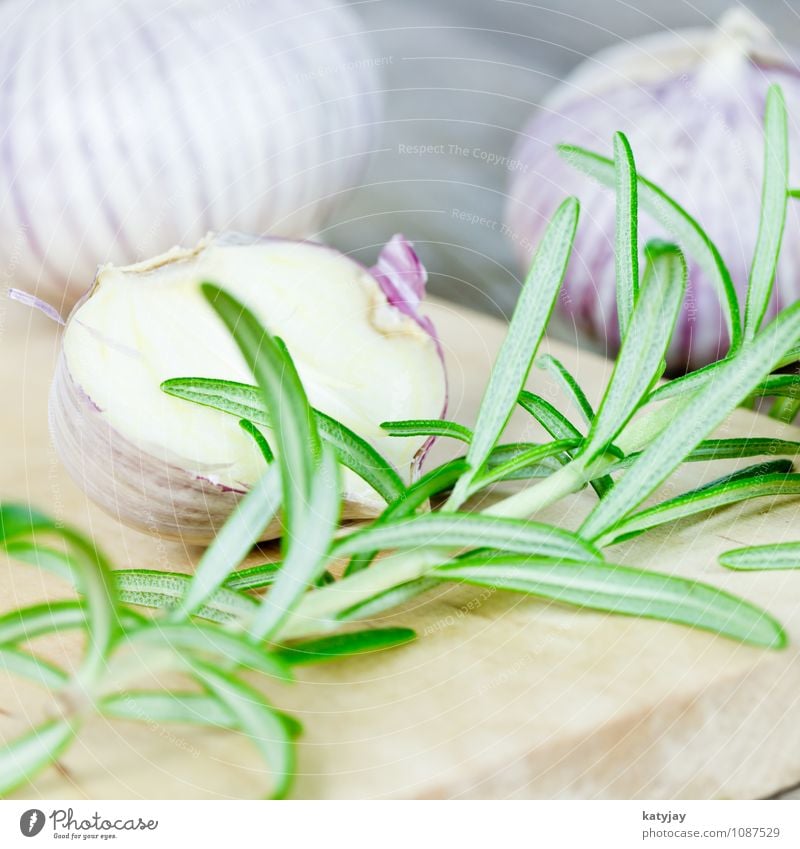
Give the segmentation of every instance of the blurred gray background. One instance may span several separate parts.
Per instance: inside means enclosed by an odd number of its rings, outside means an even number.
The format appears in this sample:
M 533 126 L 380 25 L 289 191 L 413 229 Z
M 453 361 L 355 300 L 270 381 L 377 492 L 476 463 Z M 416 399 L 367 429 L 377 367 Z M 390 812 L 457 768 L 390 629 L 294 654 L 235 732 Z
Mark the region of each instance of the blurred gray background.
M 800 45 L 800 0 L 705 0 L 693 3 L 686 0 L 552 0 L 538 3 L 527 0 L 351 0 L 371 40 L 386 92 L 383 134 L 362 187 L 352 197 L 323 236 L 371 264 L 377 247 L 394 231 L 401 231 L 414 241 L 430 272 L 430 292 L 484 310 L 507 315 L 517 297 L 520 270 L 500 229 L 509 170 L 491 162 L 489 156 L 507 157 L 518 133 L 545 93 L 587 56 L 621 39 L 628 40 L 659 30 L 693 26 L 712 26 L 725 10 L 738 4 L 750 8 L 786 42 Z M 414 145 L 444 146 L 429 153 L 409 153 Z M 481 217 L 484 223 L 465 223 L 459 213 Z M 463 156 L 450 145 L 470 151 Z

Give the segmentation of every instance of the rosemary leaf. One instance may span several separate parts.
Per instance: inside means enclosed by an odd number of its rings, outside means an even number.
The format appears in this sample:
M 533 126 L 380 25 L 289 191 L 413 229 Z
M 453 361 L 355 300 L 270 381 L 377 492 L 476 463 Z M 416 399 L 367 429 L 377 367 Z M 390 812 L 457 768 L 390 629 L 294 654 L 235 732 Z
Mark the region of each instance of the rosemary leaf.
M 465 459 L 457 459 L 448 462 L 430 471 L 405 490 L 402 496 L 390 504 L 383 513 L 372 523 L 372 527 L 378 526 L 393 519 L 400 519 L 414 514 L 417 509 L 429 501 L 429 499 L 452 486 L 468 467 Z M 377 550 L 359 552 L 350 559 L 344 573 L 345 577 L 367 568 L 377 555 Z
M 534 522 L 476 514 L 447 512 L 426 514 L 408 519 L 384 523 L 364 529 L 337 542 L 332 553 L 337 556 L 365 551 L 395 549 L 420 549 L 432 547 L 457 547 L 462 548 L 485 547 L 507 551 L 575 560 L 603 559 L 600 551 L 574 534 L 555 526 Z
M 658 378 L 685 293 L 686 283 L 686 264 L 678 248 L 672 245 L 649 243 L 647 253 L 647 262 L 641 290 L 607 388 L 591 427 L 581 454 L 587 465 L 603 453 L 622 430 L 637 410 L 653 384 Z
M 521 457 L 526 458 L 530 456 L 531 451 L 539 446 L 534 443 L 505 443 L 495 447 L 488 458 L 485 469 L 486 473 L 493 472 L 502 465 L 502 481 L 523 480 L 546 477 L 559 469 L 569 458 L 566 454 L 562 456 L 542 457 L 538 460 L 521 465 L 515 461 Z
M 420 436 L 449 437 L 469 444 L 473 435 L 471 430 L 465 426 L 455 422 L 443 420 L 424 419 L 426 420 L 405 420 L 382 422 L 380 427 L 393 437 L 416 437 Z
M 239 667 L 258 671 L 271 677 L 286 681 L 292 680 L 293 676 L 287 665 L 274 653 L 255 646 L 243 634 L 220 628 L 214 625 L 196 622 L 186 623 L 155 622 L 135 630 L 127 636 L 126 643 L 135 646 L 142 643 L 154 645 L 166 645 L 180 656 L 190 652 L 213 657 L 225 658 L 228 663 L 234 663 Z
M 715 284 L 731 342 L 730 350 L 733 354 L 740 348 L 743 338 L 738 298 L 730 273 L 714 243 L 694 218 L 670 196 L 653 183 L 638 175 L 638 198 L 640 205 L 671 233 L 686 253 L 692 257 Z M 569 164 L 603 185 L 614 189 L 616 182 L 616 169 L 612 160 L 577 146 L 562 144 L 557 149 Z
M 267 465 L 271 464 L 274 460 L 274 454 L 266 438 L 256 424 L 247 419 L 241 419 L 239 423 L 240 427 L 254 440 Z
M 3 547 L 19 559 L 48 570 L 71 581 L 86 598 L 87 619 L 85 624 L 88 633 L 84 655 L 79 674 L 83 686 L 89 686 L 103 673 L 109 651 L 118 631 L 119 619 L 116 590 L 108 562 L 94 544 L 72 529 L 61 525 L 41 514 L 36 514 L 34 533 L 30 541 L 20 537 L 28 519 L 18 525 L 13 537 Z M 35 534 L 43 533 L 61 538 L 67 545 L 70 551 L 62 552 L 36 542 Z
M 272 585 L 283 565 L 283 561 L 276 561 L 261 564 L 232 572 L 226 580 L 225 586 L 240 591 L 259 589 Z M 323 586 L 336 580 L 326 569 L 314 583 L 314 586 Z
M 547 353 L 536 360 L 537 367 L 546 371 L 552 375 L 563 392 L 583 418 L 586 423 L 590 424 L 594 417 L 594 411 L 584 392 L 574 377 L 559 359 Z
M 458 478 L 468 467 L 465 458 L 459 458 L 447 462 L 423 475 L 414 483 L 408 487 L 400 497 L 389 505 L 373 524 L 381 524 L 392 519 L 398 519 L 412 514 L 432 498 L 453 485 Z
M 159 387 L 166 394 L 223 412 L 267 427 L 271 426 L 267 411 L 262 400 L 258 387 L 248 384 L 221 379 L 197 377 L 182 377 L 164 380 Z
M 133 570 L 116 570 L 114 574 L 121 600 L 128 604 L 171 610 L 180 604 L 192 580 L 191 575 L 153 570 L 135 569 Z M 195 612 L 197 616 L 224 624 L 243 619 L 254 614 L 257 604 L 256 600 L 244 594 L 222 587 L 211 594 Z
M 510 555 L 494 556 L 476 555 L 433 570 L 429 576 L 445 581 L 457 581 L 525 593 L 581 607 L 672 622 L 699 628 L 749 643 L 770 648 L 782 648 L 786 643 L 786 635 L 778 622 L 766 612 L 743 600 L 706 584 L 654 572 L 594 562 L 578 564 L 543 558 L 533 558 Z
M 783 235 L 786 215 L 789 165 L 787 115 L 783 96 L 779 86 L 771 85 L 767 93 L 764 126 L 765 140 L 764 171 L 759 229 L 748 284 L 744 321 L 744 336 L 746 341 L 752 339 L 758 331 L 767 310 L 775 276 Z
M 187 691 L 146 691 L 138 690 L 118 693 L 104 698 L 97 705 L 104 715 L 117 719 L 139 721 L 172 722 L 237 730 L 241 730 L 233 713 L 220 700 L 206 694 Z M 302 732 L 302 725 L 292 716 L 273 709 L 275 716 L 281 721 L 292 738 L 298 737 Z
M 212 664 L 195 660 L 191 662 L 192 671 L 201 683 L 229 710 L 238 726 L 258 750 L 273 774 L 272 799 L 284 798 L 288 791 L 294 771 L 294 749 L 289 728 L 283 719 L 272 707 L 258 690 Z
M 776 396 L 788 398 L 796 398 L 800 397 L 800 375 L 794 374 L 772 374 L 767 377 L 757 385 L 751 395 L 757 397 L 772 396 Z
M 373 629 L 345 633 L 294 643 L 277 651 L 277 656 L 287 664 L 298 665 L 328 661 L 359 654 L 374 653 L 408 643 L 416 638 L 416 634 L 412 629 L 399 627 Z
M 268 413 L 277 450 L 282 497 L 280 502 L 284 513 L 284 525 L 291 533 L 295 516 L 301 514 L 308 499 L 315 471 L 315 460 L 319 452 L 319 435 L 304 389 L 293 363 L 282 347 L 262 326 L 252 312 L 229 294 L 212 283 L 203 283 L 201 287 L 203 294 L 225 325 L 239 348 L 261 391 L 261 401 Z M 212 582 L 203 580 L 198 586 L 202 588 L 192 594 L 193 605 L 203 598 Z M 239 562 L 232 558 L 228 562 L 228 572 Z M 264 528 L 272 514 L 265 511 Z M 278 507 L 271 499 L 269 507 Z
M 518 471 L 540 463 L 544 460 L 564 454 L 576 448 L 581 444 L 581 440 L 567 440 L 557 440 L 549 444 L 534 446 L 527 450 L 517 454 L 507 461 L 486 470 L 478 477 L 474 479 L 470 487 L 469 495 L 476 493 L 481 489 L 510 478 Z
M 519 393 L 518 404 L 527 412 L 556 440 L 569 440 L 582 443 L 584 438 L 576 426 L 563 414 L 549 402 L 534 393 L 524 390 Z
M 126 691 L 102 698 L 98 706 L 102 713 L 112 718 L 123 720 L 185 723 L 193 725 L 207 725 L 238 730 L 236 719 L 230 710 L 216 698 L 202 693 L 171 691 Z
M 249 627 L 250 634 L 257 640 L 267 640 L 279 629 L 307 589 L 311 587 L 325 570 L 328 552 L 339 521 L 341 506 L 341 493 L 338 467 L 332 447 L 324 445 L 320 466 L 312 480 L 308 500 L 294 520 L 294 524 L 284 536 L 285 554 L 283 565 L 276 576 L 269 593 L 264 597 L 254 618 Z
M 25 734 L 19 737 L 0 749 L 0 796 L 7 794 L 52 762 L 56 760 L 72 739 L 76 729 L 70 720 L 63 719 L 49 721 L 33 728 Z
M 796 397 L 796 393 L 786 397 L 778 397 L 769 412 L 769 416 L 774 419 L 787 423 L 794 423 L 800 411 L 800 398 Z
M 87 609 L 84 601 L 55 601 L 9 611 L 0 617 L 0 644 L 12 644 L 33 639 L 46 633 L 78 629 L 87 627 Z M 120 608 L 119 619 L 123 628 L 135 627 L 145 621 L 143 617 L 128 608 Z
M 186 595 L 174 609 L 172 616 L 177 621 L 197 612 L 223 584 L 231 571 L 246 555 L 259 539 L 265 528 L 277 511 L 281 498 L 280 478 L 281 472 L 277 464 L 272 464 L 254 487 L 239 503 L 233 513 L 204 553 L 187 588 Z
M 702 441 L 686 458 L 687 462 L 723 459 L 736 459 L 755 456 L 793 456 L 800 453 L 800 442 L 775 438 L 753 437 L 714 439 Z
M 690 491 L 690 493 L 701 493 L 733 482 L 758 479 L 765 475 L 778 475 L 787 476 L 794 472 L 794 466 L 792 462 L 786 459 L 777 459 L 775 460 L 767 460 L 727 473 L 721 477 L 699 486 Z
M 620 339 L 626 334 L 638 298 L 639 286 L 638 253 L 638 200 L 636 168 L 633 153 L 627 138 L 623 133 L 617 132 L 614 137 L 615 195 L 616 199 L 615 212 L 616 221 L 615 232 L 615 260 L 617 308 Z
M 563 202 L 551 220 L 540 244 L 521 292 L 505 338 L 497 357 L 482 400 L 467 458 L 470 468 L 457 483 L 447 503 L 447 509 L 457 509 L 468 496 L 475 477 L 479 474 L 506 426 L 529 372 L 551 314 L 570 254 L 578 219 L 579 207 L 577 200 L 570 198 Z
M 71 559 L 70 555 L 46 545 L 27 539 L 14 539 L 5 543 L 2 548 L 9 557 L 48 572 L 73 585 L 75 584 L 75 572 L 78 566 Z
M 710 439 L 703 441 L 684 458 L 684 462 L 704 462 L 714 460 L 737 459 L 758 456 L 794 456 L 800 453 L 800 442 L 766 437 L 742 437 L 738 438 Z M 628 468 L 637 458 L 641 452 L 629 454 L 614 465 L 610 471 L 615 472 Z
M 405 488 L 404 483 L 392 465 L 376 450 L 368 443 L 344 425 L 323 413 L 316 411 L 317 420 L 324 439 L 334 448 L 338 461 L 356 474 L 376 490 L 386 502 L 390 503 L 402 496 Z
M 241 591 L 261 588 L 272 584 L 278 572 L 282 565 L 281 561 L 266 563 L 231 572 L 225 582 L 225 586 L 231 589 Z
M 800 569 L 800 542 L 786 542 L 765 545 L 746 547 L 731 550 L 720 555 L 719 562 L 727 568 L 740 571 L 789 570 Z
M 57 630 L 64 631 L 86 627 L 86 609 L 84 603 L 77 601 L 62 601 L 60 602 L 44 603 L 9 611 L 0 617 L 0 644 L 10 644 L 29 640 L 46 633 Z
M 731 358 L 727 357 L 718 361 L 694 370 L 654 388 L 648 396 L 648 403 L 676 398 L 690 394 L 703 386 L 710 380 L 715 379 L 715 375 L 720 371 Z
M 13 503 L 0 503 L 0 544 L 21 537 L 33 537 L 37 531 L 50 531 L 54 530 L 53 522 L 48 516 L 35 510 L 28 505 Z
M 372 619 L 381 614 L 405 604 L 414 598 L 439 585 L 439 581 L 428 578 L 419 579 L 402 583 L 355 604 L 339 612 L 336 617 L 337 621 L 342 623 L 354 620 Z
M 29 652 L 20 650 L 9 646 L 0 646 L 0 668 L 9 673 L 15 674 L 33 681 L 51 689 L 57 689 L 63 686 L 69 679 L 65 671 L 59 667 Z
M 711 484 L 676 497 L 634 514 L 614 526 L 612 530 L 597 540 L 597 545 L 603 547 L 622 541 L 654 527 L 750 499 L 770 496 L 774 497 L 800 494 L 800 475 L 782 472 L 739 478 L 731 476 L 721 483 Z

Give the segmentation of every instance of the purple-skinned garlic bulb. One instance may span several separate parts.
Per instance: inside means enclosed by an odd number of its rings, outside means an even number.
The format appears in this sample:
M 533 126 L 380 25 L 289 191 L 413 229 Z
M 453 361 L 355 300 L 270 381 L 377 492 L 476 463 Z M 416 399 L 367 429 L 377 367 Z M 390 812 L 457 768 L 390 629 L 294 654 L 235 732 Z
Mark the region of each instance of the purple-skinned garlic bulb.
M 0 6 L 0 23 L 6 46 L 0 59 L 0 101 L 3 118 L 0 178 L 0 263 L 19 286 L 52 302 L 61 312 L 72 307 L 101 263 L 128 264 L 159 253 L 176 244 L 194 244 L 208 231 L 238 230 L 300 239 L 318 231 L 351 187 L 358 185 L 374 143 L 382 105 L 380 70 L 387 57 L 376 56 L 354 6 L 339 0 L 235 0 L 180 0 L 166 3 L 161 0 L 5 0 Z
M 550 93 L 522 132 L 513 157 L 520 165 L 511 180 L 506 211 L 507 229 L 524 268 L 550 216 L 566 194 L 581 198 L 582 217 L 558 309 L 581 337 L 593 339 L 602 350 L 612 356 L 620 345 L 615 310 L 614 193 L 573 168 L 555 149 L 562 142 L 612 157 L 612 136 L 618 129 L 629 137 L 639 173 L 672 195 L 707 231 L 728 266 L 742 307 L 758 228 L 764 148 L 763 119 L 767 88 L 774 82 L 781 85 L 789 112 L 790 145 L 796 150 L 800 142 L 800 67 L 791 51 L 779 43 L 764 25 L 743 7 L 726 13 L 717 27 L 658 34 L 610 48 L 588 59 Z M 728 350 L 728 335 L 713 281 L 690 256 L 687 296 L 667 358 L 671 373 L 693 369 L 719 358 Z M 799 232 L 800 218 L 796 205 L 789 206 L 784 245 L 769 316 L 800 298 L 800 242 L 788 234 Z M 640 249 L 649 239 L 670 237 L 663 227 L 640 209 Z M 800 179 L 797 157 L 792 156 L 792 185 Z
M 264 472 L 264 459 L 235 416 L 168 395 L 159 388 L 164 380 L 179 377 L 207 377 L 250 383 L 254 381 L 231 337 L 200 293 L 199 283 L 213 281 L 247 305 L 271 332 L 285 340 L 313 406 L 345 424 L 381 452 L 408 483 L 416 476 L 425 439 L 391 439 L 379 426 L 392 419 L 441 417 L 446 403 L 446 383 L 440 346 L 431 323 L 420 307 L 427 276 L 411 245 L 398 235 L 383 250 L 376 266 L 369 270 L 334 249 L 315 243 L 228 234 L 208 237 L 191 249 L 176 248 L 149 261 L 123 267 L 103 266 L 89 291 L 68 318 L 50 400 L 51 428 L 56 448 L 70 475 L 93 501 L 124 523 L 191 543 L 208 543 L 239 500 Z M 386 506 L 379 494 L 353 473 L 344 469 L 344 518 L 373 517 Z M 273 522 L 263 538 L 278 536 L 280 527 Z

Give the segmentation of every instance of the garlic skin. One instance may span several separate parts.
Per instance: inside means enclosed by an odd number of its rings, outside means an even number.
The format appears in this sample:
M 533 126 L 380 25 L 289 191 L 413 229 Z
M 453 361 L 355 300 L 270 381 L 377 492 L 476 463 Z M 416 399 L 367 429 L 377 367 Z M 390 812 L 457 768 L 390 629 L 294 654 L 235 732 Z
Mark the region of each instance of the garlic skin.
M 425 439 L 393 439 L 380 429 L 381 421 L 404 418 L 438 418 L 446 403 L 446 383 L 438 343 L 413 293 L 424 291 L 424 271 L 410 246 L 400 236 L 391 241 L 382 260 L 384 279 L 332 249 L 315 243 L 227 235 L 206 237 L 193 249 L 176 248 L 151 260 L 126 267 L 103 266 L 88 294 L 68 318 L 50 400 L 50 423 L 55 446 L 70 475 L 90 498 L 125 524 L 192 543 L 208 543 L 239 500 L 264 472 L 264 461 L 258 449 L 233 416 L 164 394 L 159 384 L 174 377 L 207 377 L 254 383 L 236 345 L 200 292 L 199 283 L 213 280 L 248 306 L 272 333 L 282 337 L 292 355 L 312 405 L 343 422 L 382 453 L 409 483 L 415 475 Z M 344 470 L 345 519 L 379 515 L 386 504 L 372 488 L 349 470 Z M 415 281 L 401 309 L 387 300 L 383 287 L 388 279 Z M 414 259 L 406 264 L 397 262 L 398 244 Z M 281 532 L 275 521 L 262 538 L 272 538 Z
M 613 193 L 571 167 L 554 148 L 559 143 L 575 144 L 611 157 L 613 132 L 621 129 L 630 140 L 639 172 L 673 196 L 700 224 L 716 244 L 731 273 L 742 307 L 758 226 L 763 166 L 763 114 L 767 88 L 772 82 L 781 84 L 790 116 L 790 145 L 797 150 L 800 136 L 791 116 L 800 116 L 800 67 L 757 18 L 742 8 L 725 14 L 716 28 L 661 33 L 609 49 L 585 61 L 551 93 L 523 131 L 512 155 L 522 166 L 511 179 L 506 210 L 507 229 L 523 265 L 527 264 L 549 217 L 565 194 L 575 194 L 581 199 L 582 217 L 558 310 L 582 337 L 594 340 L 600 349 L 612 356 L 620 347 L 616 317 L 614 251 L 615 210 Z M 728 336 L 714 285 L 690 257 L 687 296 L 667 359 L 670 373 L 679 373 L 716 360 L 728 350 Z M 800 241 L 785 239 L 768 318 L 800 297 Z M 669 238 L 669 234 L 640 207 L 640 249 L 651 238 Z M 797 232 L 800 225 L 796 204 L 789 203 L 786 233 Z M 791 164 L 793 184 L 800 178 L 797 156 Z
M 1 147 L 0 262 L 17 285 L 50 301 L 64 314 L 76 303 L 102 262 L 131 263 L 162 252 L 175 244 L 194 244 L 209 231 L 236 230 L 304 239 L 319 229 L 333 209 L 360 180 L 381 119 L 380 67 L 386 57 L 374 57 L 355 11 L 341 0 L 265 0 L 221 3 L 216 0 L 36 0 L 5 0 L 0 6 L 0 26 L 8 45 L 0 62 L 0 90 L 4 127 Z

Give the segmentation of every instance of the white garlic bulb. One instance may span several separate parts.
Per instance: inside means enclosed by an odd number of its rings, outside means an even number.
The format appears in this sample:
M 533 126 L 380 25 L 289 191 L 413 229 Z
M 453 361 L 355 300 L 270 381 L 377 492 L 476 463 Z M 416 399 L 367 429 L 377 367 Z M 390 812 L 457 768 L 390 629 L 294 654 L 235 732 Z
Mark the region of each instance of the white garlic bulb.
M 374 270 L 367 269 L 333 249 L 315 243 L 228 235 L 206 238 L 193 249 L 177 249 L 130 267 L 101 267 L 90 291 L 68 318 L 50 402 L 51 427 L 56 448 L 69 473 L 94 501 L 125 523 L 189 542 L 208 542 L 242 496 L 264 472 L 264 460 L 236 417 L 165 394 L 159 384 L 173 377 L 205 377 L 255 383 L 234 342 L 200 292 L 200 282 L 213 281 L 248 306 L 270 331 L 285 340 L 313 406 L 338 420 L 376 447 L 410 483 L 425 439 L 392 439 L 379 427 L 383 420 L 438 417 L 444 412 L 446 388 L 440 349 L 428 319 L 418 311 L 426 275 L 410 245 L 398 236 L 386 246 Z M 386 506 L 379 494 L 350 471 L 344 474 L 345 518 L 375 516 Z M 263 538 L 279 534 L 274 522 Z
M 74 304 L 102 262 L 132 263 L 180 244 L 193 244 L 209 231 L 235 230 L 303 238 L 316 231 L 346 190 L 357 183 L 371 148 L 380 105 L 379 59 L 371 56 L 354 11 L 338 0 L 267 0 L 221 3 L 216 0 L 70 0 L 5 0 L 0 6 L 0 24 L 6 44 L 0 64 L 0 100 L 4 116 L 0 176 L 0 263 L 18 286 L 46 298 L 63 312 Z

